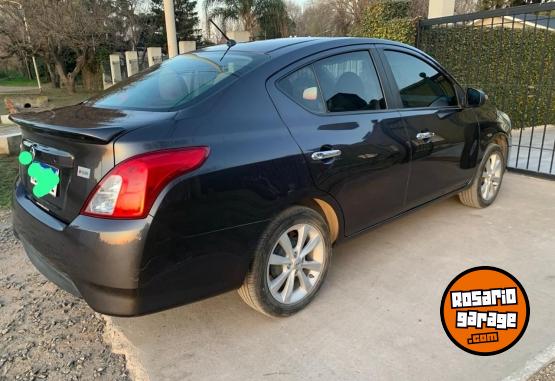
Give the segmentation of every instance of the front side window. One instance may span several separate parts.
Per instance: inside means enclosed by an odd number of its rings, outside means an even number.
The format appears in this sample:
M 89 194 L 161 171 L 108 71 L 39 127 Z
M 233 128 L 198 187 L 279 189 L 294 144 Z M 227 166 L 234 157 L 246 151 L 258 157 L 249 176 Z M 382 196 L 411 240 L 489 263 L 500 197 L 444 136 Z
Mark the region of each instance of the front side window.
M 404 108 L 435 107 L 455 106 L 458 104 L 455 91 L 451 83 L 444 75 L 428 64 L 420 59 L 408 54 L 396 51 L 386 50 L 385 55 L 391 69 L 401 96 L 402 103 Z
M 355 52 L 337 55 L 319 61 L 313 64 L 317 76 L 322 90 L 324 100 L 329 112 L 337 112 L 386 109 L 384 97 L 376 71 L 367 51 Z
M 251 70 L 259 65 L 268 58 L 264 55 L 230 51 L 224 56 L 222 51 L 207 51 L 181 55 L 152 68 L 147 69 L 132 77 L 113 86 L 98 96 L 86 102 L 96 107 L 161 111 L 171 110 L 182 106 L 200 96 L 238 78 L 244 73 Z

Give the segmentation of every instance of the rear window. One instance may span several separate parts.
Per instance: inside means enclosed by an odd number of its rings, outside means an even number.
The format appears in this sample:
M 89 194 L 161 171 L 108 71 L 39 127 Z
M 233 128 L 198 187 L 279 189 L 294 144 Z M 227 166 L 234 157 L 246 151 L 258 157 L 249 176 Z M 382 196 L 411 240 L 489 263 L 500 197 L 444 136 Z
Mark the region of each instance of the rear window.
M 113 86 L 98 96 L 89 100 L 86 104 L 98 107 L 142 110 L 165 111 L 181 107 L 199 97 L 232 82 L 237 78 L 259 65 L 268 58 L 264 55 L 229 51 L 223 57 L 224 51 L 209 51 L 181 55 L 146 70 L 132 77 Z
M 321 95 L 319 93 L 317 80 L 313 71 L 312 66 L 307 66 L 298 70 L 279 81 L 278 86 L 284 92 L 298 104 L 303 106 L 309 110 L 317 113 L 325 112 L 325 107 L 323 103 Z

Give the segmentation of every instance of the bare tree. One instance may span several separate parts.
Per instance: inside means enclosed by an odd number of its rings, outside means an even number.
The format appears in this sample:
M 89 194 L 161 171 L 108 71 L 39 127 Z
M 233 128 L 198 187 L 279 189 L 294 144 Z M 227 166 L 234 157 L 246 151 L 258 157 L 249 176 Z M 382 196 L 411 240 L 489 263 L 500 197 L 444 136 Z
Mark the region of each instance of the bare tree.
M 0 59 L 6 59 L 15 56 L 30 77 L 30 73 L 28 65 L 28 57 L 34 53 L 32 47 L 28 42 L 25 32 L 22 9 L 16 3 L 10 2 L 0 2 Z
M 330 7 L 325 0 L 312 0 L 305 5 L 303 12 L 297 27 L 297 35 L 302 36 L 332 36 L 337 35 L 336 31 L 334 14 L 330 11 Z
M 426 18 L 428 14 L 429 2 L 429 0 L 411 0 L 410 15 L 410 17 L 416 18 L 417 17 Z
M 480 7 L 485 10 L 503 8 L 508 8 L 506 7 L 525 5 L 530 4 L 541 3 L 545 3 L 553 0 L 480 0 Z
M 71 93 L 75 92 L 75 80 L 85 67 L 93 62 L 97 47 L 107 39 L 112 31 L 113 9 L 110 0 L 24 0 L 22 4 L 27 17 L 33 48 L 41 52 L 46 61 L 52 63 L 55 71 L 67 91 Z M 70 55 L 75 59 L 67 59 Z
M 291 0 L 287 0 L 289 1 L 285 1 L 286 11 L 291 22 L 291 26 L 290 35 L 298 35 L 299 33 L 298 31 L 301 26 L 303 11 L 302 7 L 297 3 Z
M 117 0 L 115 13 L 116 12 L 118 16 L 119 22 L 118 28 L 123 40 L 129 42 L 129 48 L 132 50 L 136 50 L 137 46 L 139 45 L 146 28 L 148 28 L 147 21 L 143 13 L 146 8 L 145 0 Z
M 378 0 L 325 0 L 324 2 L 332 13 L 334 28 L 334 35 L 347 35 L 350 31 L 353 25 L 358 24 L 361 20 L 365 9 L 372 3 L 376 2 Z
M 480 0 L 456 0 L 455 3 L 455 14 L 466 14 L 476 12 L 480 9 Z

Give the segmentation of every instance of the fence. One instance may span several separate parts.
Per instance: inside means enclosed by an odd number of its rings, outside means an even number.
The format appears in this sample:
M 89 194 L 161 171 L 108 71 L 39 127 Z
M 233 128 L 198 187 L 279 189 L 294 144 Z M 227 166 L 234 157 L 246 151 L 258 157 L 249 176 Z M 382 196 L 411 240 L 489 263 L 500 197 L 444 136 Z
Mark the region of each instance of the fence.
M 439 60 L 464 85 L 483 89 L 495 105 L 509 115 L 513 123 L 512 140 L 509 167 L 544 174 L 555 174 L 555 3 L 551 2 L 426 20 L 419 22 L 417 41 L 417 46 Z

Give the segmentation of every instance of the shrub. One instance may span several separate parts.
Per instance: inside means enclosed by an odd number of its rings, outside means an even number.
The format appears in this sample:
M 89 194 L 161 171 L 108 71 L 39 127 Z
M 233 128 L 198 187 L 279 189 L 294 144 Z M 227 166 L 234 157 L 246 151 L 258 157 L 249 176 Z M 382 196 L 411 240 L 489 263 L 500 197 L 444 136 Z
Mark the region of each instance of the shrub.
M 555 92 L 553 88 L 555 79 L 555 33 L 532 28 L 526 29 L 492 28 L 484 28 L 468 26 L 434 27 L 421 31 L 419 48 L 433 56 L 464 85 L 483 89 L 488 95 L 491 101 L 510 116 L 516 128 L 555 123 Z
M 27 79 L 23 74 L 18 71 L 12 70 L 0 70 L 0 80 L 25 80 Z
M 361 21 L 354 26 L 351 35 L 354 36 L 380 38 L 398 41 L 408 44 L 414 44 L 416 35 L 416 19 L 409 18 L 410 7 L 410 3 L 406 1 L 379 1 L 368 6 L 364 12 Z

